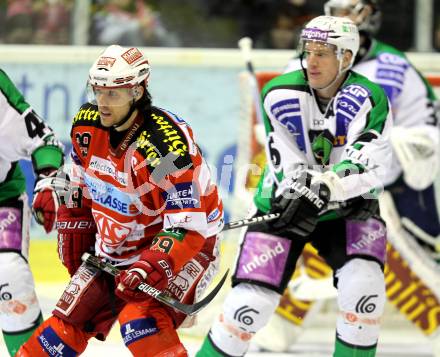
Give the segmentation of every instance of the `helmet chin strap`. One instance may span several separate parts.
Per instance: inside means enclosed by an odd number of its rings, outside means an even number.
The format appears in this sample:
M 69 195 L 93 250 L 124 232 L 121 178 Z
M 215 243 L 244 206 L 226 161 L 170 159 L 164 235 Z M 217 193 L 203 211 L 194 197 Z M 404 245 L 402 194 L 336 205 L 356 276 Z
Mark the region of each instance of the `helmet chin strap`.
M 113 125 L 112 128 L 116 130 L 125 124 L 129 119 L 133 113 L 136 108 L 135 101 L 135 99 L 133 99 L 128 112 L 118 123 Z

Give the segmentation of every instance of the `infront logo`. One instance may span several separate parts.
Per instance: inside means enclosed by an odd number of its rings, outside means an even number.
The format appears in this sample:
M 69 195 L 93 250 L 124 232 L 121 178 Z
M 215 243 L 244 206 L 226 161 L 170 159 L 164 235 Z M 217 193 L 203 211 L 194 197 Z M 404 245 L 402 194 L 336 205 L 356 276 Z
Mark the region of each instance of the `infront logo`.
M 0 221 L 0 232 L 4 231 L 7 227 L 16 221 L 17 221 L 17 217 L 16 216 L 13 212 L 9 211 L 7 217 Z
M 253 271 L 255 269 L 262 266 L 279 255 L 285 252 L 285 250 L 281 243 L 282 242 L 278 242 L 276 246 L 272 249 L 271 248 L 265 249 L 267 250 L 262 253 L 254 256 L 251 262 L 247 263 L 243 268 L 244 272 L 248 274 L 249 273 Z
M 326 41 L 328 37 L 328 33 L 327 31 L 323 31 L 318 29 L 307 28 L 303 30 L 302 29 L 301 37 L 302 39 L 311 40 L 319 40 Z

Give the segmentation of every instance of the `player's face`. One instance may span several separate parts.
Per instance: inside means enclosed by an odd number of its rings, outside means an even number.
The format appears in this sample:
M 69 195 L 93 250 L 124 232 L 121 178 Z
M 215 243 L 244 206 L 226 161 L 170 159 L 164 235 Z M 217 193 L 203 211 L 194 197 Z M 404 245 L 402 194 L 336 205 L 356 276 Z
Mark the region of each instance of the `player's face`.
M 319 89 L 327 87 L 337 76 L 339 68 L 339 62 L 336 56 L 334 46 L 313 41 L 306 41 L 304 48 L 304 55 L 307 67 L 306 69 L 308 78 L 309 85 L 315 89 Z
M 130 88 L 94 88 L 93 91 L 100 116 L 101 124 L 106 127 L 110 127 L 118 123 L 127 115 L 134 100 L 132 93 Z

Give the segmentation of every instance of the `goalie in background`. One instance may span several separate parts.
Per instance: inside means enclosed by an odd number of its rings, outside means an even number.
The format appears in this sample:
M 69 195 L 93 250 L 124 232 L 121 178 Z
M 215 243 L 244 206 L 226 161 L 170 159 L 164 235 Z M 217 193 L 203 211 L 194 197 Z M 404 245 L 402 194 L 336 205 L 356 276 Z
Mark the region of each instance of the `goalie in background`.
M 222 313 L 214 321 L 196 357 L 242 356 L 246 353 L 254 334 L 265 326 L 278 305 L 306 243 L 311 242 L 333 269 L 335 286 L 338 290 L 338 304 L 340 311 L 336 324 L 335 357 L 374 357 L 379 336 L 380 320 L 385 302 L 385 285 L 383 272 L 386 244 L 386 228 L 378 213 L 378 204 L 375 193 L 382 188 L 392 157 L 392 150 L 388 139 L 392 124 L 392 115 L 386 94 L 380 86 L 350 70 L 359 48 L 359 36 L 357 27 L 351 20 L 337 17 L 321 16 L 310 21 L 301 32 L 300 52 L 308 68 L 277 76 L 265 85 L 261 94 L 263 117 L 266 133 L 267 170 L 261 179 L 254 201 L 256 205 L 255 214 L 280 213 L 279 219 L 247 228 L 241 242 L 232 282 L 233 287 L 224 301 Z M 326 210 L 335 203 L 340 210 Z M 375 239 L 364 239 L 371 236 Z
M 58 201 L 55 193 L 50 184 L 64 160 L 63 146 L 55 137 L 53 132 L 35 112 L 4 71 L 0 70 L 0 184 L 0 324 L 8 351 L 12 357 L 42 321 L 41 311 L 34 287 L 34 280 L 28 263 L 30 236 L 29 238 L 30 213 L 25 187 L 25 178 L 17 161 L 23 159 L 32 160 L 36 183 L 32 207 L 37 222 L 43 225 L 46 232 L 50 232 L 54 226 Z
M 147 59 L 139 49 L 111 45 L 99 56 L 90 69 L 88 83 L 89 103 L 84 104 L 74 118 L 71 132 L 73 169 L 70 176 L 72 184 L 70 197 L 59 207 L 57 220 L 59 256 L 72 277 L 70 282 L 58 302 L 52 316 L 45 320 L 18 352 L 17 356 L 51 356 L 55 353 L 66 356 L 77 356 L 84 352 L 90 338 L 105 340 L 113 324 L 118 320 L 123 341 L 133 355 L 147 357 L 165 356 L 188 357 L 176 331 L 178 327 L 190 327 L 194 319 L 163 304 L 136 288 L 145 283 L 184 303 L 191 304 L 203 293 L 218 268 L 218 235 L 223 227 L 222 202 L 212 181 L 209 168 L 193 138 L 192 130 L 182 118 L 164 109 L 154 106 L 148 89 L 150 66 Z M 95 251 L 95 255 L 117 266 L 121 271 L 116 278 L 80 261 L 82 253 Z
M 381 13 L 377 0 L 329 0 L 324 7 L 326 15 L 347 16 L 357 24 L 360 32 L 360 49 L 356 58 L 353 70 L 366 76 L 383 87 L 392 105 L 394 124 L 390 135 L 394 156 L 384 193 L 380 198 L 381 214 L 387 223 L 388 233 L 388 259 L 385 271 L 388 282 L 387 289 L 387 299 L 418 329 L 427 336 L 433 336 L 433 345 L 436 356 L 440 356 L 439 340 L 435 338 L 440 328 L 440 318 L 435 312 L 440 306 L 440 267 L 434 263 L 440 261 L 440 228 L 434 184 L 438 173 L 439 151 L 438 101 L 432 88 L 425 78 L 416 70 L 401 51 L 374 38 L 381 22 Z M 293 277 L 277 311 L 266 328 L 255 339 L 258 345 L 267 350 L 286 351 L 299 338 L 303 327 L 313 322 L 324 299 L 335 296 L 328 270 L 317 254 L 312 252 L 302 259 L 304 276 Z M 289 72 L 300 68 L 300 61 L 296 58 L 290 61 L 285 72 Z M 411 286 L 419 286 L 408 297 L 402 298 Z M 410 302 L 410 296 L 419 296 L 416 302 Z M 315 291 L 314 297 L 301 292 Z M 273 339 L 273 331 L 282 331 Z M 300 313 L 301 318 L 294 317 L 292 313 Z M 314 265 L 308 265 L 311 259 Z

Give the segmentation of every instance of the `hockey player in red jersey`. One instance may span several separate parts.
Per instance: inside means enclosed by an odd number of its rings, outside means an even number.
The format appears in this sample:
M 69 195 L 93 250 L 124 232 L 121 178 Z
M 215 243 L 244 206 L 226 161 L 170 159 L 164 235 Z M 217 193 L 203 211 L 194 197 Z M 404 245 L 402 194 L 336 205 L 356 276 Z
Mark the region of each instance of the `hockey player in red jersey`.
M 193 303 L 205 288 L 217 267 L 217 236 L 223 226 L 222 204 L 215 185 L 211 180 L 209 169 L 194 141 L 191 128 L 177 115 L 152 105 L 148 85 L 150 67 L 146 58 L 140 50 L 112 45 L 103 52 L 90 68 L 88 85 L 90 102 L 83 105 L 74 119 L 71 134 L 73 147 L 72 154 L 73 167 L 71 181 L 75 182 L 77 189 L 71 189 L 71 197 L 59 208 L 57 222 L 59 255 L 72 277 L 50 318 L 46 320 L 20 350 L 18 356 L 52 356 L 54 351 L 63 351 L 63 356 L 76 356 L 85 351 L 89 338 L 105 339 L 113 323 L 118 319 L 124 342 L 134 356 L 188 356 L 175 330 L 191 322 L 185 315 L 165 306 L 136 289 L 143 282 L 169 294 L 185 303 Z M 123 271 L 115 278 L 80 261 L 81 253 L 94 251 L 97 256 L 107 260 Z

